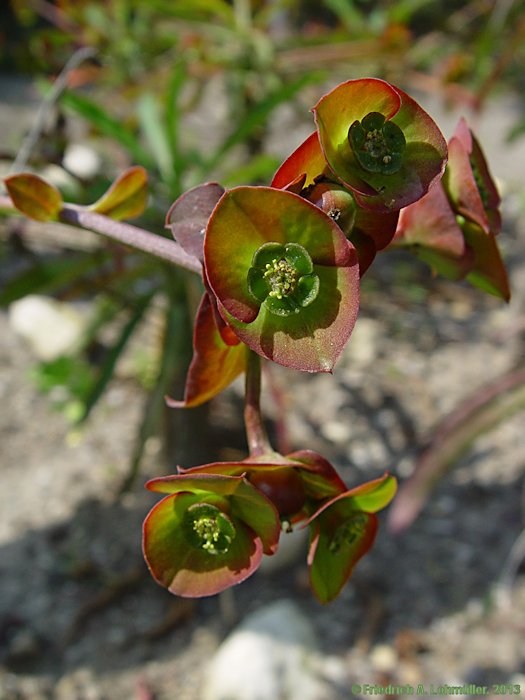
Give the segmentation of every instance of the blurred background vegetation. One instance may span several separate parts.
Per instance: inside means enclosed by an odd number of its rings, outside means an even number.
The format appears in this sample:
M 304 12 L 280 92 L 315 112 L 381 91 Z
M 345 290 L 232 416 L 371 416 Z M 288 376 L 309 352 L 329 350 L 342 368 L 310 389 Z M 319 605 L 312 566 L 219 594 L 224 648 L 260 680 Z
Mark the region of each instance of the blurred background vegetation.
M 400 0 L 151 0 L 11 0 L 0 7 L 0 71 L 32 79 L 39 90 L 40 107 L 31 132 L 24 140 L 1 143 L 2 171 L 45 170 L 71 202 L 86 203 L 96 200 L 120 171 L 132 164 L 144 165 L 150 178 L 150 203 L 139 224 L 164 236 L 164 216 L 171 203 L 185 190 L 204 181 L 218 180 L 225 186 L 268 183 L 279 163 L 308 133 L 308 110 L 326 85 L 367 75 L 383 78 L 409 91 L 430 92 L 445 101 L 481 111 L 488 96 L 511 92 L 522 100 L 525 93 L 525 4 L 521 0 Z M 165 412 L 164 395 L 182 397 L 185 371 L 191 355 L 192 320 L 200 292 L 200 281 L 161 262 L 102 241 L 51 234 L 55 245 L 35 249 L 25 221 L 11 217 L 0 233 L 1 303 L 4 307 L 30 295 L 49 295 L 64 303 L 89 302 L 90 311 L 75 350 L 41 360 L 32 372 L 36 382 L 77 426 L 85 422 L 105 390 L 133 338 L 142 331 L 143 351 L 135 354 L 134 374 L 148 392 L 125 488 L 140 465 L 148 437 L 162 433 L 169 462 L 189 466 L 215 457 L 212 437 L 207 434 L 206 408 Z M 525 117 L 514 124 L 510 139 L 525 133 Z M 150 320 L 144 336 L 144 318 Z

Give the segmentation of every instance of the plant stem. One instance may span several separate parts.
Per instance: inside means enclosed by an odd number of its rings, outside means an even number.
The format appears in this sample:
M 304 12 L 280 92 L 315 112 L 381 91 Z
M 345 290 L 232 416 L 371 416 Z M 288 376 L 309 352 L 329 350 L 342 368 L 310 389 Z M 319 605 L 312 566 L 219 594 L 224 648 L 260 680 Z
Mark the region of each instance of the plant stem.
M 273 452 L 262 418 L 260 406 L 261 378 L 261 361 L 259 356 L 247 347 L 246 349 L 247 355 L 245 389 L 245 396 L 244 417 L 247 440 L 250 456 L 254 457 Z
M 193 272 L 202 273 L 202 267 L 199 260 L 185 252 L 183 248 L 176 242 L 129 224 L 113 220 L 101 214 L 77 208 L 71 205 L 65 205 L 59 215 L 62 222 L 88 229 L 109 237 L 119 242 L 133 247 L 157 257 L 168 261 Z
M 202 266 L 199 260 L 185 252 L 183 248 L 176 242 L 127 223 L 116 221 L 106 216 L 69 204 L 65 204 L 59 215 L 59 219 L 63 223 L 90 230 L 108 237 L 123 244 L 130 246 L 193 272 L 202 274 Z M 0 209 L 16 209 L 9 197 L 0 195 Z

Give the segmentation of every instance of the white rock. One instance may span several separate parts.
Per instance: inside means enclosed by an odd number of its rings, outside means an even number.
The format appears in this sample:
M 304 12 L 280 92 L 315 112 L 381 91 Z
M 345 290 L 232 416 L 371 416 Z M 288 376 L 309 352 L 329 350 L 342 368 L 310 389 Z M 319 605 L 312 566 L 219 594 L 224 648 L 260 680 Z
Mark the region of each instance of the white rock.
M 383 673 L 392 673 L 399 664 L 399 660 L 396 651 L 390 646 L 386 644 L 378 644 L 371 650 L 370 657 L 370 661 L 374 669 L 375 669 Z
M 281 600 L 269 605 L 250 615 L 238 626 L 222 644 L 210 663 L 202 695 L 203 700 L 292 700 L 325 700 L 329 695 L 329 690 L 315 670 L 319 665 L 315 663 L 315 642 L 314 631 L 309 621 L 295 604 L 287 600 Z
M 82 179 L 89 179 L 98 174 L 101 168 L 101 158 L 93 149 L 85 145 L 77 143 L 73 143 L 67 147 L 62 161 L 65 168 L 74 175 Z
M 24 338 L 30 345 L 34 353 L 40 360 L 48 361 L 75 350 L 80 342 L 86 327 L 87 317 L 69 303 L 58 301 L 41 295 L 29 295 L 9 305 L 9 322 L 14 331 Z

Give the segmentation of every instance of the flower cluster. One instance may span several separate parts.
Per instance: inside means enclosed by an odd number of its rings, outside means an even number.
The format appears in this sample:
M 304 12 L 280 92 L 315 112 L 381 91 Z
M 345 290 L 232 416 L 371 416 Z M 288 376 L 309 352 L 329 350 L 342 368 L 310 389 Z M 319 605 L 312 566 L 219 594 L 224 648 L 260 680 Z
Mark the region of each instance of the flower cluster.
M 396 491 L 396 480 L 388 475 L 348 490 L 333 467 L 318 454 L 302 450 L 284 457 L 275 453 L 238 462 L 214 463 L 181 471 L 178 475 L 155 478 L 147 483 L 147 489 L 168 495 L 151 510 L 144 523 L 144 554 L 154 578 L 176 595 L 196 597 L 214 594 L 245 579 L 257 570 L 263 553 L 271 555 L 276 551 L 281 531 L 302 523 L 310 529 L 308 560 L 311 588 L 323 604 L 334 599 L 348 579 L 356 563 L 372 546 L 377 530 L 376 512 L 388 504 Z
M 508 280 L 494 239 L 500 228 L 499 197 L 480 147 L 463 120 L 448 145 L 430 115 L 401 90 L 379 79 L 348 80 L 321 98 L 313 110 L 317 129 L 282 163 L 269 187 L 237 187 L 228 191 L 212 182 L 185 193 L 168 212 L 167 225 L 181 246 L 202 265 L 205 292 L 196 318 L 193 360 L 190 367 L 183 401 L 167 400 L 171 406 L 196 406 L 218 393 L 243 371 L 247 371 L 247 395 L 251 392 L 247 352 L 291 368 L 313 372 L 331 371 L 354 328 L 359 302 L 359 282 L 378 252 L 394 246 L 408 247 L 437 271 L 456 279 L 463 278 L 508 300 Z M 388 505 L 396 490 L 396 480 L 388 474 L 349 490 L 326 459 L 310 451 L 278 455 L 264 438 L 251 440 L 249 420 L 246 425 L 251 457 L 238 462 L 208 464 L 147 482 L 148 489 L 168 494 L 147 516 L 144 527 L 144 554 L 155 579 L 177 595 L 198 596 L 213 594 L 248 577 L 258 568 L 262 555 L 276 552 L 281 531 L 298 526 L 310 528 L 308 563 L 312 590 L 321 603 L 335 599 L 358 561 L 371 547 L 377 532 L 377 511 Z

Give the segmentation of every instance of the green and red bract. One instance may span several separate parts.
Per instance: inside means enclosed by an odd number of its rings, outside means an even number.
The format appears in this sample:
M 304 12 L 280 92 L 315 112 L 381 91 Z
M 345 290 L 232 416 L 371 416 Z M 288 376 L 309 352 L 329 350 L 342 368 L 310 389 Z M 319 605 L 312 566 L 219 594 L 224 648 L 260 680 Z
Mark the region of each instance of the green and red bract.
M 321 501 L 346 491 L 346 487 L 331 464 L 320 455 L 312 451 L 302 450 L 283 456 L 275 452 L 234 462 L 217 462 L 187 469 L 178 468 L 180 472 L 186 475 L 199 474 L 219 474 L 233 476 L 244 475 L 246 479 L 264 493 L 275 505 L 281 518 L 292 523 L 306 519 L 318 506 Z M 164 477 L 168 480 L 172 477 Z
M 14 205 L 16 209 L 29 218 L 42 222 L 57 220 L 64 205 L 61 193 L 56 187 L 39 176 L 31 173 L 20 173 L 5 178 L 4 183 Z
M 310 569 L 310 584 L 314 593 L 320 602 L 328 603 L 338 595 L 350 576 L 358 560 L 372 547 L 377 531 L 378 523 L 375 513 L 386 506 L 392 500 L 397 488 L 396 480 L 391 476 L 387 474 L 380 478 L 339 494 L 323 504 L 309 519 L 310 531 L 310 547 L 308 557 L 308 562 Z
M 455 212 L 478 226 L 486 233 L 499 234 L 501 229 L 500 198 L 496 185 L 490 173 L 486 160 L 479 144 L 466 122 L 462 117 L 459 122 L 455 132 L 448 144 L 449 154 L 449 161 L 443 180 L 451 204 Z
M 215 206 L 225 191 L 219 183 L 209 182 L 197 186 L 183 193 L 171 206 L 166 216 L 165 225 L 171 232 L 174 238 L 183 248 L 186 252 L 202 262 L 203 258 L 203 252 L 204 234 L 208 220 Z
M 166 398 L 166 402 L 170 407 L 179 408 L 186 408 L 195 407 L 209 400 L 218 394 L 230 384 L 236 377 L 244 371 L 246 363 L 246 348 L 231 332 L 227 335 L 228 330 L 223 321 L 222 328 L 218 329 L 213 307 L 213 298 L 206 291 L 203 296 L 195 319 L 193 341 L 193 357 L 187 374 L 184 397 L 182 401 Z
M 447 159 L 447 146 L 442 134 L 430 116 L 411 98 L 401 90 L 382 80 L 368 78 L 344 82 L 321 98 L 313 110 L 321 147 L 328 165 L 333 174 L 354 193 L 357 203 L 362 207 L 383 212 L 397 211 L 422 197 L 434 182 L 442 176 Z
M 254 459 L 250 459 L 234 462 L 218 462 L 187 469 L 179 469 L 180 472 L 186 475 L 205 474 L 219 474 L 233 476 L 243 475 L 254 486 L 259 490 L 273 503 L 282 519 L 293 521 L 295 516 L 302 512 L 305 504 L 305 492 L 301 477 L 296 468 L 298 464 L 276 453 L 272 455 L 265 455 Z
M 204 247 L 204 258 L 207 281 L 217 300 L 221 314 L 240 340 L 260 355 L 285 366 L 307 371 L 331 371 L 350 335 L 356 320 L 359 298 L 359 272 L 356 251 L 333 220 L 312 204 L 293 193 L 266 187 L 237 187 L 225 193 L 215 208 L 207 226 Z
M 331 173 L 322 150 L 317 131 L 314 131 L 281 165 L 272 179 L 271 186 L 280 189 L 287 189 L 298 194 L 318 182 L 323 178 L 331 179 Z
M 407 247 L 419 258 L 428 264 L 434 272 L 455 280 L 464 278 L 472 267 L 474 262 L 474 252 L 466 245 L 462 230 L 451 208 L 441 182 L 437 182 L 422 199 L 401 211 L 393 245 L 399 247 Z
M 147 172 L 140 166 L 133 166 L 121 174 L 111 185 L 101 198 L 87 208 L 116 220 L 132 218 L 140 216 L 146 208 L 148 198 L 147 183 Z
M 499 250 L 496 238 L 491 232 L 488 236 L 478 225 L 466 221 L 461 224 L 467 246 L 474 252 L 474 262 L 466 277 L 471 284 L 487 292 L 508 302 L 511 296 L 510 288 L 507 271 Z
M 145 484 L 150 490 L 169 494 L 150 511 L 143 525 L 143 552 L 149 568 L 156 581 L 178 596 L 199 597 L 212 595 L 244 580 L 256 570 L 260 563 L 263 553 L 272 554 L 276 551 L 280 532 L 280 522 L 278 513 L 271 501 L 243 477 L 213 474 L 195 474 L 156 478 Z
M 393 242 L 394 246 L 407 246 L 420 258 L 429 264 L 434 271 L 452 279 L 466 279 L 475 286 L 506 301 L 511 298 L 507 273 L 498 248 L 496 236 L 501 226 L 501 218 L 498 207 L 500 199 L 481 150 L 465 121 L 461 120 L 449 144 L 449 161 L 442 181 L 435 184 L 425 197 L 401 211 L 398 228 Z
M 195 319 L 193 339 L 193 356 L 188 372 L 183 401 L 166 398 L 168 405 L 175 408 L 186 408 L 198 406 L 214 397 L 229 385 L 245 368 L 245 348 L 219 314 L 215 297 L 211 294 L 203 269 L 203 280 L 207 290 L 203 296 Z M 170 229 L 174 238 L 184 250 L 202 263 L 203 255 L 204 234 L 208 220 L 215 206 L 225 191 L 219 183 L 210 182 L 195 187 L 182 194 L 171 206 L 166 217 L 166 228 Z

